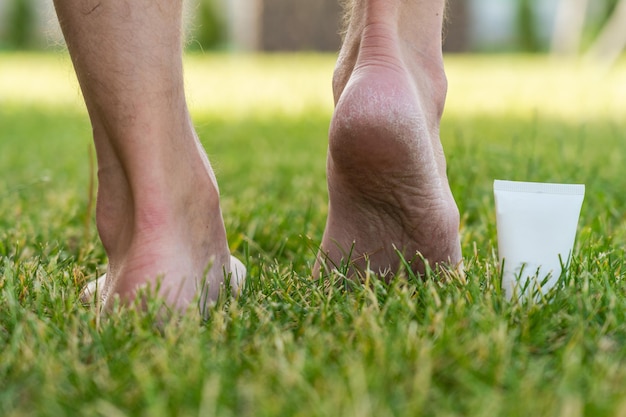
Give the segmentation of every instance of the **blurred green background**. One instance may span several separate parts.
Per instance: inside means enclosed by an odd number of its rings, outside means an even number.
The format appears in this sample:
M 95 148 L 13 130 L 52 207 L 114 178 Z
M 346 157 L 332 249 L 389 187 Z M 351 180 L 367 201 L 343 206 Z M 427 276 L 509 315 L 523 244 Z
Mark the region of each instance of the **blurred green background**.
M 626 0 L 449 0 L 445 40 L 445 49 L 449 52 L 550 52 L 569 55 L 588 53 L 598 58 L 613 59 L 620 53 L 626 41 Z M 336 0 L 190 0 L 186 0 L 186 26 L 188 48 L 193 50 L 302 51 L 336 51 L 340 41 L 341 8 Z M 62 41 L 51 0 L 0 0 L 0 50 L 44 49 L 61 45 Z

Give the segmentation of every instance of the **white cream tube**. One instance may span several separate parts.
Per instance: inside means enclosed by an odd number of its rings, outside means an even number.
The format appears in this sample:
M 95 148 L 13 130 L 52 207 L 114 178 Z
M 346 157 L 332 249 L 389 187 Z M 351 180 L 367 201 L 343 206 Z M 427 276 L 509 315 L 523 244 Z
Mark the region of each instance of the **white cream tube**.
M 574 244 L 577 226 L 585 191 L 585 185 L 520 182 L 495 180 L 494 187 L 499 258 L 503 268 L 502 285 L 507 299 L 520 296 L 523 290 L 525 296 L 530 296 L 538 290 L 544 294 L 556 284 L 562 272 L 562 265 L 567 268 Z

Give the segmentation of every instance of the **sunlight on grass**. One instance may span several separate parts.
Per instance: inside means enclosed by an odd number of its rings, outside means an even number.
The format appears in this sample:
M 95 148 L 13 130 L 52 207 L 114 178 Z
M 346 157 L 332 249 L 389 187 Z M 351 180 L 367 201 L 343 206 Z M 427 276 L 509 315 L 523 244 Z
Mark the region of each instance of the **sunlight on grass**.
M 441 132 L 450 184 L 461 213 L 465 277 L 430 274 L 420 278 L 410 274 L 386 284 L 372 276 L 368 284 L 350 283 L 335 275 L 336 286 L 309 279 L 327 213 L 325 166 L 328 125 L 332 109 L 331 82 L 333 55 L 189 55 L 185 58 L 188 93 L 197 131 L 216 169 L 230 247 L 248 266 L 249 276 L 240 299 L 220 299 L 204 323 L 194 314 L 156 328 L 156 302 L 148 301 L 147 311 L 121 308 L 104 317 L 77 301 L 81 285 L 105 270 L 107 260 L 94 227 L 89 180 L 93 169 L 91 131 L 69 59 L 65 54 L 0 54 L 0 366 L 0 416 L 118 415 L 313 416 L 593 416 L 606 417 L 625 414 L 626 342 L 626 146 L 623 111 L 626 106 L 626 62 L 608 73 L 542 57 L 508 56 L 447 56 L 450 91 Z M 492 184 L 494 178 L 585 183 L 587 188 L 571 270 L 544 304 L 506 302 L 500 291 Z
M 552 59 L 541 56 L 447 56 L 446 65 L 449 82 L 449 91 L 446 112 L 459 116 L 482 114 L 520 116 L 533 116 L 537 114 L 544 116 L 560 118 L 574 122 L 598 118 L 613 118 L 617 120 L 623 120 L 623 110 L 626 103 L 626 62 L 622 61 L 619 66 L 609 72 L 597 67 L 583 65 L 573 61 Z
M 185 65 L 187 95 L 193 112 L 218 114 L 225 118 L 246 116 L 254 113 L 260 116 L 275 113 L 297 116 L 311 110 L 330 110 L 332 106 L 331 83 L 333 59 L 330 55 L 304 55 L 187 55 Z M 69 58 L 64 54 L 35 55 L 16 54 L 3 56 L 0 60 L 0 104 L 33 104 L 53 106 L 68 106 L 83 109 L 82 100 Z
M 516 56 L 459 56 L 451 55 L 446 57 L 446 66 L 449 82 L 449 90 L 446 114 L 471 116 L 482 114 L 530 117 L 537 114 L 574 121 L 609 117 L 621 120 L 626 103 L 626 61 L 609 72 L 569 61 L 552 60 L 546 57 Z M 272 55 L 187 55 L 185 62 L 187 92 L 192 112 L 218 114 L 222 117 L 242 117 L 253 113 L 259 116 L 275 113 L 296 116 L 304 114 L 312 109 L 328 112 L 332 110 L 331 80 L 335 57 L 331 54 Z M 82 108 L 82 102 L 69 59 L 65 54 L 34 55 L 22 54 L 8 54 L 0 59 L 0 104 L 21 103 L 70 106 Z
M 17 54 L 0 54 L 0 103 L 5 104 L 56 106 L 70 106 L 74 107 L 83 106 L 77 82 L 69 58 L 66 54 Z
M 312 110 L 330 111 L 332 107 L 331 80 L 334 63 L 331 55 L 283 55 L 251 56 L 240 55 L 210 56 L 193 55 L 186 58 L 187 93 L 192 111 L 203 113 L 208 112 L 226 117 L 249 115 L 253 113 L 260 116 L 276 113 L 294 116 L 301 116 Z

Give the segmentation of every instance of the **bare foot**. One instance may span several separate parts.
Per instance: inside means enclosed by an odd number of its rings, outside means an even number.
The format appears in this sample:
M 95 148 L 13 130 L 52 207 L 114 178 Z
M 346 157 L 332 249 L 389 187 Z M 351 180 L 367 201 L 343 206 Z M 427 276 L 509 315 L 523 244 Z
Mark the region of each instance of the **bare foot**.
M 109 262 L 102 293 L 107 305 L 117 295 L 124 304 L 134 302 L 139 288 L 150 287 L 172 310 L 185 311 L 200 295 L 200 304 L 216 299 L 225 281 L 233 270 L 220 208 L 217 183 L 207 157 L 194 132 L 184 93 L 182 22 L 183 0 L 160 2 L 145 0 L 103 2 L 93 7 L 82 0 L 55 0 L 55 6 L 90 117 L 98 162 L 97 228 Z
M 104 289 L 106 285 L 107 274 L 106 273 L 85 285 L 81 291 L 79 298 L 83 304 L 100 303 L 103 305 L 107 305 L 107 298 L 105 295 Z M 230 263 L 230 283 L 231 294 L 235 296 L 240 294 L 243 288 L 246 276 L 246 269 L 242 262 L 233 256 L 231 256 Z
M 87 286 L 83 292 L 83 298 L 93 296 L 93 290 L 98 289 L 105 308 L 109 305 L 114 295 L 118 295 L 124 304 L 135 300 L 138 289 L 148 287 L 155 290 L 169 308 L 182 312 L 200 297 L 200 307 L 215 300 L 224 286 L 226 280 L 230 279 L 231 289 L 238 289 L 245 277 L 245 268 L 241 262 L 230 255 L 220 208 L 217 184 L 208 160 L 192 130 L 187 128 L 188 140 L 181 141 L 176 153 L 168 156 L 164 166 L 155 167 L 151 174 L 155 178 L 142 178 L 142 187 L 132 186 L 117 165 L 110 169 L 103 163 L 100 168 L 97 213 L 98 230 L 109 260 L 106 276 Z
M 438 264 L 458 265 L 462 260 L 458 233 L 459 213 L 448 184 L 444 155 L 439 138 L 439 124 L 446 95 L 446 82 L 440 49 L 419 49 L 411 35 L 404 36 L 399 24 L 402 7 L 396 7 L 396 13 L 375 13 L 375 3 L 371 15 L 363 14 L 360 24 L 351 24 L 335 73 L 334 86 L 336 107 L 330 127 L 327 169 L 329 197 L 329 213 L 320 253 L 314 271 L 315 276 L 349 262 L 351 274 L 362 274 L 366 269 L 389 277 L 399 269 L 400 261 L 396 249 L 410 262 L 413 270 L 419 273 L 425 270 L 420 254 L 433 266 Z

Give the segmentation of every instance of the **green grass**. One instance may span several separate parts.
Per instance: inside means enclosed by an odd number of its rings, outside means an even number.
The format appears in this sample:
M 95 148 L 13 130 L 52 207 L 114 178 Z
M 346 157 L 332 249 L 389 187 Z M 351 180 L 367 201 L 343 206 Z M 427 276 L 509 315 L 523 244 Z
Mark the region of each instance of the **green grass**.
M 224 55 L 187 57 L 187 81 L 192 111 L 199 133 L 217 171 L 231 249 L 247 263 L 251 275 L 240 299 L 222 299 L 205 323 L 193 315 L 157 328 L 153 309 L 143 314 L 131 308 L 115 312 L 105 319 L 76 301 L 82 284 L 105 270 L 106 259 L 97 239 L 90 206 L 90 130 L 69 61 L 64 55 L 14 55 L 0 55 L 0 416 L 46 415 L 309 416 L 537 416 L 609 416 L 626 414 L 626 294 L 624 250 L 626 239 L 626 129 L 626 62 L 610 73 L 539 57 L 447 57 L 450 90 L 442 130 L 451 184 L 462 214 L 462 242 L 467 271 L 466 280 L 431 275 L 386 285 L 372 278 L 371 285 L 357 285 L 350 291 L 324 287 L 308 280 L 312 261 L 323 229 L 326 212 L 325 166 L 326 133 L 332 109 L 330 83 L 334 57 L 313 55 L 241 57 Z M 543 303 L 506 303 L 499 289 L 492 180 L 501 179 L 586 183 L 587 190 L 570 274 Z

